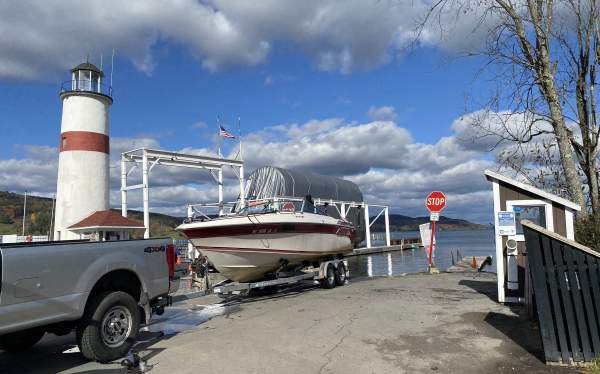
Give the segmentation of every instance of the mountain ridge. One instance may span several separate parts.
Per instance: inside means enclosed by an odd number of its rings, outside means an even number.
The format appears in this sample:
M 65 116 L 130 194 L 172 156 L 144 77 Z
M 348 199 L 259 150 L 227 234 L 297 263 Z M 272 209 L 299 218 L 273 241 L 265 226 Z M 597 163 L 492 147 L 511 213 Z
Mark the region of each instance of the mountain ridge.
M 430 222 L 430 216 L 422 216 L 412 217 L 400 214 L 390 214 L 389 217 L 390 231 L 419 231 L 419 225 L 421 224 Z M 475 223 L 462 219 L 453 218 L 441 215 L 439 220 L 436 224 L 436 229 L 444 231 L 471 230 L 481 230 L 486 229 L 490 226 Z M 385 231 L 385 224 L 383 216 L 380 216 L 376 222 L 375 221 L 371 227 L 371 232 L 380 231 Z M 376 217 L 371 217 L 371 221 Z

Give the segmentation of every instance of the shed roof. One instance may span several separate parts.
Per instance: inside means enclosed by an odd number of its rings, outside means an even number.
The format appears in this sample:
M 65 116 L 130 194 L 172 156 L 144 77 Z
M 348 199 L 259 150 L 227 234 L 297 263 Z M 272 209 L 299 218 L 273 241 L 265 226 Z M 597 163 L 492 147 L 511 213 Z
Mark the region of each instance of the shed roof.
M 496 180 L 501 181 L 522 190 L 529 192 L 538 196 L 577 211 L 581 211 L 581 206 L 571 201 L 551 193 L 545 191 L 533 186 L 516 180 L 505 176 L 499 173 L 495 172 L 491 170 L 485 170 L 484 174 L 488 180 Z
M 118 212 L 110 210 L 103 211 L 97 211 L 93 213 L 79 222 L 67 228 L 70 230 L 95 229 L 109 229 L 107 228 L 115 229 L 117 228 L 122 229 L 144 229 L 144 227 L 141 223 L 122 216 Z

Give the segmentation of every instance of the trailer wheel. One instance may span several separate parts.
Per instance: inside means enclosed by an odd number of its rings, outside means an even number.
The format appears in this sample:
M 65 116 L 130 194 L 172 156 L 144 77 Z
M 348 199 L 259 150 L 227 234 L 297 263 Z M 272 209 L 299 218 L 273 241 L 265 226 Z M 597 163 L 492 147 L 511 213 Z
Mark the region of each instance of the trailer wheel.
M 336 284 L 336 273 L 333 264 L 329 263 L 326 268 L 325 275 L 325 277 L 320 281 L 323 288 L 328 289 L 334 288 Z
M 96 296 L 87 307 L 83 318 L 76 331 L 78 345 L 83 356 L 91 360 L 106 362 L 125 356 L 135 342 L 138 333 L 140 321 L 139 307 L 133 297 L 127 293 L 119 291 L 102 293 Z
M 35 328 L 11 333 L 0 336 L 0 350 L 3 350 L 7 352 L 20 352 L 24 351 L 28 349 L 34 345 L 44 336 L 45 332 L 43 329 Z
M 346 280 L 346 268 L 344 263 L 343 262 L 339 262 L 335 273 L 335 282 L 336 286 L 342 286 L 345 284 Z

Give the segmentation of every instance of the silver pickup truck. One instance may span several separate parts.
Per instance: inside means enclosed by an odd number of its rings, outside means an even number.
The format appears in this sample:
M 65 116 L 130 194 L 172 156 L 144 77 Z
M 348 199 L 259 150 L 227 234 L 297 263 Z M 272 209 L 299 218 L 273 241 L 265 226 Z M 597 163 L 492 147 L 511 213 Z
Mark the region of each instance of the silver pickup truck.
M 46 332 L 63 335 L 75 330 L 78 345 L 82 354 L 88 359 L 104 362 L 116 359 L 126 354 L 135 341 L 140 324 L 147 323 L 153 313 L 162 314 L 164 307 L 170 304 L 169 294 L 180 286 L 175 273 L 175 249 L 170 238 L 98 242 L 92 241 L 74 241 L 12 244 L 0 244 L 0 350 L 15 351 L 27 349 L 39 341 Z

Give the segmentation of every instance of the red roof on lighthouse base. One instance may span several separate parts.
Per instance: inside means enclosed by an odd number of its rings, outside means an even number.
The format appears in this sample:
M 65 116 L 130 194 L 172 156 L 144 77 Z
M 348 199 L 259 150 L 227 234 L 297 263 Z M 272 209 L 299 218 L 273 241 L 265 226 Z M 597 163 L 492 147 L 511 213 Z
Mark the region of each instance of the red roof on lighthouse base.
M 85 218 L 79 222 L 72 225 L 67 229 L 71 230 L 94 229 L 144 229 L 144 225 L 137 221 L 124 217 L 116 211 L 110 210 L 103 211 L 97 211 Z

